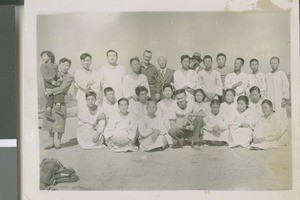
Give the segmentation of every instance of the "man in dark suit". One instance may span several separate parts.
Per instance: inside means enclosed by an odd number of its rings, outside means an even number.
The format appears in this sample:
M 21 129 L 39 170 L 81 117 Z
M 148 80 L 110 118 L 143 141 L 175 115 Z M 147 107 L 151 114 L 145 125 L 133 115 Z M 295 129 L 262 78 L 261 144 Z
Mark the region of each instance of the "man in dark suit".
M 165 97 L 162 94 L 162 88 L 164 84 L 169 84 L 173 85 L 174 83 L 174 74 L 175 70 L 167 68 L 166 66 L 167 64 L 167 60 L 164 56 L 160 56 L 158 59 L 158 64 L 160 67 L 158 71 L 159 71 L 158 78 L 160 80 L 161 84 L 161 94 L 160 96 L 162 100 Z

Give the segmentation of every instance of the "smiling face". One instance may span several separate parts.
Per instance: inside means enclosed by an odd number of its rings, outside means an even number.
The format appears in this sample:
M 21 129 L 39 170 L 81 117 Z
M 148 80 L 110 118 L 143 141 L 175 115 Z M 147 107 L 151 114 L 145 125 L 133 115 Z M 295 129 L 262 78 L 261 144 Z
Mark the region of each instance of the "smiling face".
M 256 74 L 254 73 L 258 72 L 259 67 L 259 63 L 257 61 L 253 61 L 250 63 L 250 67 L 251 69 L 253 74 Z
M 152 58 L 152 53 L 148 52 L 144 52 L 143 57 L 143 61 L 147 66 L 149 64 Z
M 196 93 L 195 96 L 196 102 L 200 103 L 203 102 L 204 95 L 203 97 L 203 95 L 200 91 Z
M 67 74 L 70 68 L 70 66 L 69 62 L 63 62 L 59 64 L 59 67 L 62 73 Z
M 138 98 L 139 96 L 139 101 L 143 103 L 146 103 L 148 99 L 147 91 L 142 91 L 140 92 Z
M 108 52 L 107 56 L 109 64 L 114 65 L 116 65 L 117 59 L 118 59 L 117 54 L 117 53 L 111 51 L 109 52 Z
M 247 109 L 247 105 L 243 100 L 239 100 L 237 103 L 237 109 L 239 112 L 243 112 Z
M 216 58 L 218 59 L 217 60 L 218 66 L 223 67 L 224 67 L 226 63 L 226 59 L 225 56 L 220 56 Z
M 171 99 L 172 95 L 173 95 L 173 91 L 170 87 L 166 87 L 163 91 L 163 94 L 166 99 Z
M 188 70 L 189 68 L 190 63 L 190 59 L 188 58 L 186 58 L 181 61 L 182 67 L 184 70 Z
M 131 67 L 133 72 L 137 74 L 141 73 L 140 72 L 141 64 L 139 61 L 135 60 L 134 59 L 131 63 Z
M 48 53 L 43 53 L 41 57 L 44 63 L 49 63 L 50 61 L 50 57 L 46 54 Z
M 265 104 L 262 104 L 262 108 L 263 112 L 267 118 L 269 116 L 274 112 L 272 107 L 267 103 L 263 103 Z
M 92 61 L 91 57 L 86 57 L 86 58 L 81 60 L 82 66 L 83 68 L 88 69 L 90 68 L 91 62 Z
M 187 97 L 185 93 L 179 93 L 181 94 L 177 94 L 176 97 L 176 101 L 177 101 L 179 106 L 183 106 L 187 103 L 186 99 Z
M 121 101 L 119 105 L 118 104 L 121 113 L 126 114 L 127 114 L 129 105 L 128 105 L 127 101 L 123 101 L 125 100 Z
M 88 96 L 86 99 L 87 104 L 90 108 L 91 107 L 95 106 L 96 99 L 95 96 Z

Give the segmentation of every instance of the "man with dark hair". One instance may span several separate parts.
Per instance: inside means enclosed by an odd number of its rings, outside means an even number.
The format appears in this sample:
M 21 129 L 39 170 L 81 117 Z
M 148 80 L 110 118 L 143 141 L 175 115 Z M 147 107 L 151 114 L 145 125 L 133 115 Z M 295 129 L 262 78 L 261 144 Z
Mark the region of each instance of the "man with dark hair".
M 123 78 L 125 74 L 125 68 L 124 66 L 117 63 L 118 57 L 118 53 L 114 50 L 108 50 L 106 54 L 107 56 L 108 64 L 102 66 L 100 70 L 99 71 L 99 78 L 101 83 L 102 89 L 109 87 L 113 88 L 115 92 L 116 99 L 123 97 L 123 89 L 122 85 L 123 81 Z
M 266 78 L 264 73 L 259 72 L 259 61 L 255 58 L 254 58 L 250 60 L 250 67 L 252 71 L 252 73 L 247 75 L 248 82 L 247 95 L 250 95 L 250 88 L 252 88 L 254 86 L 260 87 L 259 88 L 261 92 L 261 97 L 264 99 L 266 95 Z
M 111 117 L 118 112 L 119 109 L 118 108 L 117 100 L 115 96 L 115 92 L 113 88 L 109 87 L 108 87 L 104 89 L 105 101 L 103 101 L 101 108 L 101 112 L 103 112 L 105 114 L 106 118 L 106 120 L 109 120 L 110 116 Z
M 152 58 L 152 52 L 149 50 L 145 50 L 143 54 L 143 60 L 141 64 L 141 73 L 144 74 L 147 78 L 150 90 L 150 95 L 152 100 L 158 101 L 160 99 L 161 87 L 161 82 L 159 78 L 159 72 L 156 66 L 150 63 L 150 62 Z
M 147 110 L 146 110 L 148 99 L 148 89 L 144 86 L 137 86 L 135 89 L 136 96 L 138 97 L 138 101 L 132 101 L 129 106 L 129 112 L 131 112 L 137 119 L 142 116 L 147 114 Z
M 242 68 L 244 64 L 244 59 L 242 58 L 237 58 L 234 63 L 234 72 L 231 73 L 226 76 L 225 81 L 225 85 L 226 89 L 230 88 L 235 90 L 236 94 L 236 100 L 239 96 L 247 94 L 246 93 L 246 90 L 248 85 L 247 74 L 241 71 Z
M 220 73 L 222 82 L 222 95 L 220 96 L 218 96 L 221 103 L 224 101 L 223 96 L 224 98 L 225 86 L 225 79 L 228 74 L 233 72 L 233 68 L 229 66 L 226 65 L 227 58 L 225 54 L 224 53 L 220 53 L 218 54 L 216 59 L 217 63 L 217 67 L 215 67 L 215 70 Z
M 190 69 L 191 69 L 197 72 L 202 71 L 200 70 L 204 69 L 203 59 L 202 61 L 201 56 L 201 54 L 197 52 L 195 52 L 191 58 L 190 61 Z

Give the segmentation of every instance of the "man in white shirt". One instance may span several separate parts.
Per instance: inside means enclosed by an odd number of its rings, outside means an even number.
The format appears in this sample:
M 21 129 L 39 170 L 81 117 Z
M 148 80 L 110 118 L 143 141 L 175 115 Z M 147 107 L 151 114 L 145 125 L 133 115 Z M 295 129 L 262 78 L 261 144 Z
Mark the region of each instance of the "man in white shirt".
M 106 53 L 108 61 L 108 64 L 105 65 L 100 68 L 99 72 L 100 80 L 102 87 L 102 89 L 109 87 L 113 88 L 117 100 L 123 97 L 123 90 L 122 92 L 123 87 L 122 86 L 123 78 L 125 74 L 125 67 L 122 65 L 117 64 L 118 57 L 118 53 L 114 50 L 110 50 Z
M 205 69 L 198 72 L 198 88 L 204 89 L 203 90 L 209 102 L 210 101 L 214 99 L 217 98 L 222 95 L 222 82 L 220 73 L 212 69 L 212 57 L 208 55 L 207 55 L 205 56 L 204 56 L 203 60 L 205 67 Z
M 226 89 L 234 89 L 236 93 L 236 98 L 237 98 L 242 95 L 245 95 L 246 93 L 247 88 L 248 84 L 247 75 L 246 73 L 241 72 L 241 70 L 244 64 L 244 59 L 242 58 L 237 58 L 234 63 L 234 72 L 227 75 L 225 79 L 225 85 Z
M 251 95 L 250 94 L 249 90 L 254 86 L 260 87 L 259 88 L 261 92 L 261 97 L 264 99 L 266 95 L 266 79 L 264 74 L 260 72 L 259 71 L 259 61 L 256 59 L 254 58 L 250 60 L 250 67 L 252 71 L 252 73 L 247 75 L 248 82 L 247 95 Z

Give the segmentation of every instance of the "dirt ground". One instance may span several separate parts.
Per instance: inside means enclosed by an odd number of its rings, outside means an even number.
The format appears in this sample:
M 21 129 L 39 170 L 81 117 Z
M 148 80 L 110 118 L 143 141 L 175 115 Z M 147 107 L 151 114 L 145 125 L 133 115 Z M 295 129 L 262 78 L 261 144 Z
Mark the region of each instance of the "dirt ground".
M 74 183 L 64 183 L 56 185 L 56 189 L 61 190 L 272 190 L 291 189 L 292 185 L 291 145 L 276 150 L 262 151 L 251 151 L 242 148 L 228 149 L 225 147 L 219 147 L 203 146 L 201 151 L 194 150 L 190 147 L 185 145 L 183 149 L 168 149 L 158 152 L 149 152 L 115 153 L 107 149 L 89 150 L 85 150 L 81 149 L 76 140 L 76 131 L 77 119 L 73 117 L 67 119 L 66 127 L 66 131 L 63 137 L 63 148 L 59 150 L 44 150 L 43 147 L 47 145 L 48 139 L 48 135 L 45 131 L 40 131 L 41 160 L 44 158 L 57 158 L 65 167 L 72 167 L 76 170 L 80 180 Z

